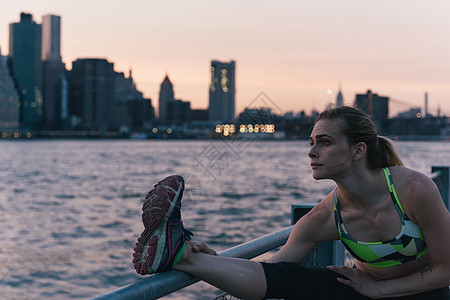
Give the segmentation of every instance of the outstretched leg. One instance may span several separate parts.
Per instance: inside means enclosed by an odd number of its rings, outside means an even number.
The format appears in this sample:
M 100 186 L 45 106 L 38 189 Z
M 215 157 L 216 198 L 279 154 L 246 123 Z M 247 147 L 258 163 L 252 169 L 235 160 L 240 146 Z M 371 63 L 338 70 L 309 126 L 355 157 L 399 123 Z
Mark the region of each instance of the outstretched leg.
M 133 255 L 133 263 L 137 273 L 143 275 L 166 271 L 173 268 L 186 272 L 211 284 L 237 297 L 247 299 L 260 299 L 264 297 L 266 289 L 266 283 L 264 270 L 260 263 L 242 259 L 220 257 L 198 252 L 193 252 L 191 246 L 185 242 L 190 240 L 191 233 L 184 228 L 181 218 L 181 201 L 184 189 L 184 179 L 180 176 L 174 175 L 166 178 L 157 183 L 147 196 L 143 206 L 142 220 L 144 225 L 144 229 L 136 244 Z
M 235 297 L 245 299 L 262 299 L 266 292 L 266 280 L 263 268 L 260 263 L 250 260 L 209 255 L 204 253 L 194 253 L 190 246 L 186 245 L 186 247 L 181 258 L 173 269 L 181 270 L 205 281 Z

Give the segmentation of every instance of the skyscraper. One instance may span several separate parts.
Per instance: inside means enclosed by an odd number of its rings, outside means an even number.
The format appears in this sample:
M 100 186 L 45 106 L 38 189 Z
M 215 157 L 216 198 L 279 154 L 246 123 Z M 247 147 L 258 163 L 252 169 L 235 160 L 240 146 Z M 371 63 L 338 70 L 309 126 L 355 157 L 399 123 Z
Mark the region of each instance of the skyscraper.
M 173 85 L 167 75 L 166 75 L 161 85 L 159 97 L 159 121 L 164 124 L 179 125 L 190 121 L 191 117 L 190 102 L 177 99 L 176 100 L 174 96 Z
M 66 86 L 64 82 L 67 76 L 67 72 L 65 66 L 61 60 L 60 43 L 61 45 L 61 36 L 60 32 L 61 18 L 55 15 L 44 15 L 42 23 L 42 50 L 43 72 L 43 96 L 44 118 L 44 124 L 47 129 L 61 129 L 64 117 L 64 101 L 63 95 L 67 94 L 67 91 L 61 91 Z
M 12 73 L 17 85 L 21 102 L 21 122 L 23 127 L 27 129 L 37 129 L 42 127 L 43 109 L 42 84 L 41 40 L 41 26 L 33 21 L 31 14 L 21 13 L 20 17 L 21 19 L 19 23 L 11 23 L 9 26 L 9 54 Z
M 343 106 L 344 102 L 343 99 L 343 95 L 341 91 L 341 87 L 339 85 L 339 91 L 336 98 L 336 106 L 338 107 Z
M 80 120 L 80 128 L 87 129 L 100 130 L 100 131 L 117 129 L 116 115 L 115 114 L 116 109 L 114 93 L 115 93 L 115 80 L 114 65 L 105 59 L 85 58 L 87 59 L 78 59 L 74 61 L 70 72 L 69 97 L 69 113 Z
M 18 129 L 20 120 L 19 107 L 19 96 L 15 87 L 13 78 L 12 77 L 8 65 L 8 57 L 0 55 L 0 130 L 11 129 Z
M 115 97 L 117 121 L 121 128 L 131 128 L 135 130 L 139 130 L 146 126 L 150 126 L 150 122 L 154 120 L 154 110 L 151 99 L 143 97 L 143 93 L 137 89 L 133 79 L 131 69 L 127 78 L 123 72 L 115 72 Z
M 362 110 L 368 114 L 372 118 L 379 133 L 383 134 L 387 134 L 388 128 L 388 111 L 389 97 L 385 97 L 375 94 L 368 90 L 366 94 L 357 94 L 355 101 L 354 106 Z
M 49 14 L 42 17 L 42 61 L 61 62 L 61 33 L 60 35 L 61 20 L 60 16 L 52 15 Z
M 167 121 L 167 107 L 169 102 L 174 102 L 175 100 L 174 95 L 173 86 L 167 74 L 161 84 L 159 96 L 159 115 L 158 117 L 160 121 Z
M 231 121 L 235 118 L 235 61 L 225 62 L 221 62 L 214 60 L 211 63 L 211 81 L 209 91 L 209 108 L 208 108 L 210 120 L 222 122 Z

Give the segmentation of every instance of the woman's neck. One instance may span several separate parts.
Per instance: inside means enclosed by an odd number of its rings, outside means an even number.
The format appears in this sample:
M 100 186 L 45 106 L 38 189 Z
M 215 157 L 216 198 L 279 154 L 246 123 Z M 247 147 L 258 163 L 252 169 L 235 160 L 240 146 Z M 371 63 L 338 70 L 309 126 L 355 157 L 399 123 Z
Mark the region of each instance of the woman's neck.
M 354 208 L 372 206 L 380 201 L 380 195 L 387 190 L 386 182 L 384 173 L 382 169 L 371 170 L 366 168 L 357 168 L 342 178 L 335 180 L 338 188 L 337 192 L 340 205 L 346 207 L 356 207 Z

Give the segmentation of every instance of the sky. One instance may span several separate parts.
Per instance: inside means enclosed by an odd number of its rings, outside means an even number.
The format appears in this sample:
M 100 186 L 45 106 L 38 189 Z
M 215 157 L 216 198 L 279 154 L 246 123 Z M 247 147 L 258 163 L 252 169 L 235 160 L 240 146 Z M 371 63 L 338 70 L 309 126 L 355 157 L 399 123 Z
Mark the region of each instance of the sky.
M 391 115 L 417 106 L 424 107 L 424 93 L 428 93 L 429 111 L 433 113 L 440 107 L 442 113 L 450 114 L 450 0 L 384 0 L 372 1 L 350 0 L 301 0 L 269 1 L 265 0 L 191 1 L 155 1 L 81 0 L 75 1 L 45 0 L 19 0 L 3 5 L 0 11 L 0 44 L 2 55 L 8 55 L 9 23 L 19 22 L 21 12 L 31 13 L 36 23 L 41 23 L 43 14 L 61 15 L 62 57 L 68 69 L 77 58 L 106 58 L 115 65 L 115 71 L 127 73 L 131 70 L 138 89 L 153 101 L 153 105 L 157 108 L 160 85 L 167 73 L 174 86 L 175 98 L 191 102 L 191 108 L 206 109 L 208 105 L 211 60 L 236 61 L 236 107 L 238 112 L 251 105 L 252 101 L 263 91 L 281 112 L 321 110 L 330 102 L 334 102 L 340 85 L 345 103 L 351 106 L 357 93 L 364 93 L 368 90 L 391 99 L 390 110 Z

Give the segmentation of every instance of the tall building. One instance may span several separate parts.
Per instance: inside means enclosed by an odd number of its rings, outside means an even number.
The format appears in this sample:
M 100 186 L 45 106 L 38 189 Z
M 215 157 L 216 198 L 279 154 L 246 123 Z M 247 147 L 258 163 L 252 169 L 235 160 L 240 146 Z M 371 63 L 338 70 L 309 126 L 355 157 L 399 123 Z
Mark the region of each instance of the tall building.
M 152 104 L 152 100 L 149 98 L 137 98 L 127 101 L 127 114 L 131 120 L 131 126 L 135 129 L 150 128 L 152 122 L 155 118 L 155 113 L 154 108 Z
M 425 92 L 425 96 L 424 111 L 424 116 L 422 117 L 426 118 L 429 117 L 428 114 L 428 92 Z
M 61 20 L 60 16 L 52 15 L 49 14 L 42 17 L 42 61 L 61 62 L 61 35 L 60 31 L 61 25 Z
M 367 113 L 371 117 L 374 122 L 377 129 L 380 134 L 387 134 L 389 129 L 388 118 L 389 112 L 388 107 L 389 101 L 389 97 L 380 96 L 371 92 L 369 89 L 366 94 L 357 94 L 355 101 L 354 106 L 362 110 Z
M 109 130 L 116 130 L 118 126 L 115 113 L 116 112 L 115 97 L 115 75 L 113 63 L 109 62 L 105 59 L 85 58 L 87 59 L 78 59 L 73 62 L 69 77 L 69 113 L 72 118 L 79 120 L 78 127 L 83 129 L 98 130 L 102 131 Z
M 133 79 L 131 69 L 127 78 L 123 72 L 115 72 L 115 91 L 116 113 L 118 123 L 122 128 L 127 127 L 125 128 L 141 129 L 145 127 L 149 127 L 151 122 L 153 121 L 155 117 L 151 99 L 144 98 L 142 92 L 138 91 Z
M 179 125 L 190 121 L 191 117 L 190 102 L 186 101 L 179 100 L 174 97 L 173 85 L 169 78 L 167 74 L 161 84 L 159 98 L 159 119 L 160 123 L 164 124 Z
M 67 88 L 67 71 L 64 64 L 60 62 L 43 61 L 43 120 L 45 128 L 54 130 L 62 128 L 64 122 L 66 121 L 64 115 L 68 116 L 64 111 L 64 101 L 68 101 L 63 96 L 68 93 Z
M 235 61 L 225 62 L 221 62 L 214 60 L 211 63 L 211 81 L 209 91 L 209 106 L 208 111 L 210 120 L 222 122 L 231 121 L 235 118 Z
M 38 129 L 42 127 L 43 111 L 42 80 L 41 43 L 41 26 L 33 21 L 31 14 L 21 13 L 20 17 L 21 19 L 19 23 L 11 23 L 9 26 L 9 54 L 12 73 L 16 83 L 21 101 L 21 125 L 27 129 Z
M 65 120 L 64 115 L 68 115 L 64 110 L 64 101 L 68 101 L 63 96 L 67 94 L 67 91 L 62 91 L 65 87 L 64 81 L 67 81 L 67 72 L 65 66 L 61 60 L 61 34 L 60 32 L 61 20 L 60 16 L 52 15 L 44 15 L 42 19 L 42 50 L 43 72 L 43 96 L 44 126 L 48 129 L 61 129 Z
M 344 103 L 343 96 L 340 85 L 339 87 L 339 91 L 336 98 L 336 106 L 338 107 L 343 106 Z
M 19 111 L 19 107 L 20 101 L 19 95 L 15 87 L 14 81 L 11 75 L 8 64 L 8 57 L 0 55 L 0 130 L 11 129 L 19 129 L 20 116 Z
M 159 96 L 159 117 L 158 115 L 159 120 L 163 122 L 167 121 L 167 107 L 168 103 L 176 101 L 175 100 L 174 95 L 173 86 L 170 80 L 167 74 L 161 84 Z
M 191 121 L 191 115 L 190 102 L 186 101 L 179 100 L 175 100 L 167 103 L 167 117 L 166 122 L 169 124 L 177 125 L 181 125 L 183 124 Z

